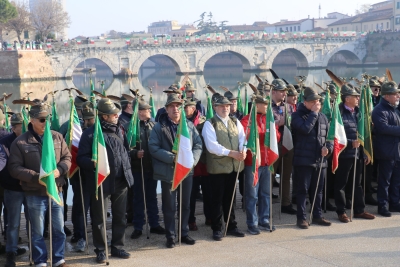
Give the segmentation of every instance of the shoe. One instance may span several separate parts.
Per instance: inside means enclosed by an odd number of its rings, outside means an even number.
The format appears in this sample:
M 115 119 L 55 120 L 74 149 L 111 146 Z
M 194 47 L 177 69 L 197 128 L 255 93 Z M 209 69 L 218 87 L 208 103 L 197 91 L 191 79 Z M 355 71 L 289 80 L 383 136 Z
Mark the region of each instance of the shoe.
M 102 250 L 95 249 L 94 251 L 96 254 L 96 262 L 99 263 L 105 263 L 106 261 L 106 256 L 104 251 Z
M 336 211 L 337 210 L 336 206 L 332 205 L 331 203 L 327 201 L 326 206 L 326 210 L 331 211 Z
M 376 216 L 367 212 L 365 212 L 358 214 L 354 214 L 354 218 L 359 218 L 373 220 L 371 219 L 375 219 Z
M 338 215 L 339 222 L 340 221 L 344 223 L 346 223 L 350 222 L 350 220 L 348 216 L 347 217 L 346 213 L 345 213 Z
M 377 200 L 371 195 L 373 194 L 368 194 L 370 195 L 366 195 L 365 198 L 365 204 L 371 205 L 373 206 L 377 206 L 378 204 Z
M 142 235 L 142 231 L 138 230 L 134 230 L 131 235 L 131 237 L 130 235 L 131 239 L 137 239 Z
M 227 231 L 227 235 L 231 235 L 237 237 L 243 237 L 246 235 L 237 228 L 233 228 L 235 229 L 229 230 Z
M 129 253 L 122 249 L 119 249 L 115 247 L 111 247 L 111 256 L 116 257 L 123 259 L 127 259 L 130 258 L 130 253 Z
M 256 226 L 248 226 L 247 232 L 252 235 L 259 235 L 260 233 L 260 231 L 258 227 Z
M 194 245 L 196 241 L 192 238 L 189 236 L 184 236 L 181 238 L 181 242 L 186 244 L 189 245 Z
M 167 248 L 173 248 L 175 247 L 175 243 L 173 238 L 167 238 L 166 245 Z
M 74 248 L 75 252 L 84 252 L 86 247 L 86 242 L 82 237 L 81 240 L 80 238 Z
M 320 218 L 313 218 L 313 224 L 317 224 L 323 226 L 330 226 L 331 224 L 331 222 L 322 217 Z
M 15 263 L 16 257 L 16 253 L 14 252 L 7 252 L 5 267 L 15 267 L 16 265 L 16 261 Z
M 292 215 L 297 214 L 297 210 L 296 210 L 291 206 L 293 205 L 289 205 L 287 206 L 281 206 L 281 212 L 284 213 L 290 214 Z
M 301 229 L 308 229 L 309 227 L 309 226 L 306 220 L 299 220 L 298 218 L 297 223 L 296 225 Z
M 213 239 L 216 241 L 221 241 L 223 237 L 223 235 L 221 231 L 213 231 Z
M 279 197 L 279 196 L 273 193 L 272 196 L 273 199 L 278 199 Z
M 211 226 L 211 219 L 206 219 L 205 224 L 205 225 L 210 226 Z
M 74 235 L 73 234 L 70 240 L 70 243 L 77 243 L 80 238 L 79 238 Z
M 383 216 L 386 217 L 391 217 L 391 212 L 389 211 L 385 208 L 381 209 L 378 209 L 378 213 Z
M 196 226 L 196 222 L 192 222 L 194 223 L 189 223 L 189 230 L 192 231 L 197 231 L 198 229 L 197 224 Z
M 400 206 L 389 206 L 389 211 L 392 212 L 400 212 Z
M 270 225 L 269 223 L 265 223 L 263 224 L 259 223 L 258 226 L 260 230 L 270 231 Z M 274 225 L 272 225 L 272 231 L 275 231 L 276 229 Z
M 64 224 L 64 232 L 66 236 L 71 236 L 72 234 L 72 233 Z
M 157 227 L 151 228 L 150 229 L 150 233 L 154 233 L 160 235 L 164 235 L 166 232 L 164 228 L 159 225 Z
M 26 249 L 25 248 L 17 247 L 16 255 L 18 256 L 22 255 L 26 253 Z

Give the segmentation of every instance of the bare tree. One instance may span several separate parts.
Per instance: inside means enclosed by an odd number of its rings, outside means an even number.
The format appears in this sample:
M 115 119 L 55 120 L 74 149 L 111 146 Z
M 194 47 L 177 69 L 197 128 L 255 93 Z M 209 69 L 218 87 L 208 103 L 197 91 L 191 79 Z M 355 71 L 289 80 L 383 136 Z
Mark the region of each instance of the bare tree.
M 62 33 L 65 28 L 69 27 L 71 22 L 68 13 L 64 10 L 62 5 L 59 1 L 47 0 L 38 0 L 35 4 L 31 9 L 31 17 L 32 27 L 36 30 L 38 35 L 40 36 L 41 40 L 45 40 L 50 33 Z
M 365 13 L 369 11 L 371 7 L 371 4 L 364 4 L 360 5 L 358 9 L 355 12 L 356 16 L 357 15 Z
M 15 31 L 17 35 L 19 42 L 21 42 L 21 34 L 25 31 L 29 30 L 28 31 L 32 29 L 30 21 L 30 15 L 28 3 L 24 1 L 19 1 L 21 2 L 11 2 L 12 5 L 16 7 L 17 12 L 17 16 L 14 18 L 9 20 L 4 24 L 2 25 L 6 30 L 11 31 Z

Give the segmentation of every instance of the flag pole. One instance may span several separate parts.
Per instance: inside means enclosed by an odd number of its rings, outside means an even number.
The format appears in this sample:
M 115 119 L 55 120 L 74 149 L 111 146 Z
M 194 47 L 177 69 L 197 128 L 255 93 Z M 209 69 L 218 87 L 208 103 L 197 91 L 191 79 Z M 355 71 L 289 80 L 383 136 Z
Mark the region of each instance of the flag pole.
M 317 181 L 316 188 L 314 193 L 312 206 L 311 209 L 309 223 L 307 224 L 311 225 L 312 221 L 314 205 L 315 205 L 315 201 L 319 185 L 320 177 L 322 169 L 323 161 L 325 157 L 323 156 L 322 156 L 320 164 L 320 167 Z
M 28 223 L 28 233 L 29 237 L 28 235 L 29 241 L 29 256 L 30 266 L 34 265 L 33 264 L 32 259 L 32 244 L 31 233 L 32 235 L 31 230 L 31 223 L 29 218 Z
M 284 168 L 283 170 L 284 164 L 283 156 L 282 154 L 281 164 L 280 181 L 280 185 L 279 183 L 280 189 L 280 205 L 281 207 L 279 209 L 279 220 L 281 220 L 281 216 L 282 204 L 283 203 L 282 200 L 282 191 L 283 185 L 282 187 L 283 182 L 283 178 Z
M 328 212 L 327 211 L 326 207 L 327 205 L 327 175 L 325 175 L 324 184 L 324 213 Z
M 180 187 L 180 203 L 179 220 L 179 246 L 181 246 L 182 228 L 181 230 L 182 222 L 182 182 L 179 187 Z M 229 216 L 228 219 L 229 221 Z
M 52 200 L 49 195 L 48 199 L 49 205 L 49 233 L 50 241 L 49 239 L 50 253 L 50 266 L 52 266 L 52 249 Z
M 143 160 L 142 158 L 140 159 L 141 163 L 141 167 L 142 185 L 143 194 L 144 204 L 144 211 L 145 215 L 146 229 L 147 239 L 149 239 L 150 234 L 149 229 L 149 225 L 147 211 L 146 195 L 145 192 L 145 186 L 144 182 L 145 182 L 144 178 L 143 167 Z M 141 151 L 141 142 L 139 142 L 139 148 Z M 140 123 L 140 122 L 141 121 L 137 122 Z
M 84 203 L 83 192 L 82 181 L 81 176 L 80 169 L 78 169 L 79 174 L 80 190 L 81 197 L 82 203 L 82 208 L 84 223 L 85 232 L 86 244 L 87 255 L 89 255 L 89 251 L 88 236 L 87 230 L 86 213 L 87 215 Z
M 243 161 L 240 161 L 238 167 L 238 172 L 237 172 L 235 181 L 234 186 L 233 193 L 232 197 L 229 211 L 225 228 L 224 236 L 226 236 L 228 226 L 232 208 L 234 199 L 235 197 L 236 190 L 239 174 L 240 173 L 239 171 L 241 167 L 241 165 Z M 249 123 L 246 128 L 245 137 L 246 139 L 247 140 L 247 136 L 249 128 Z M 253 109 L 255 104 L 254 100 L 254 96 L 253 98 L 253 103 L 250 111 L 250 115 Z M 241 152 L 245 151 L 246 145 L 247 145 L 247 141 L 246 140 L 244 145 Z M 252 121 L 251 123 L 253 123 Z
M 104 202 L 103 189 L 102 184 L 100 185 L 101 195 L 102 208 L 103 218 L 103 222 L 104 240 L 105 244 L 106 258 L 106 263 L 107 267 L 109 265 L 108 248 L 107 236 L 106 227 L 106 215 L 104 211 Z
M 354 166 L 353 179 L 352 196 L 351 209 L 350 222 L 352 222 L 352 220 L 354 212 L 354 201 L 355 185 L 356 170 L 357 166 L 357 156 L 358 148 L 356 148 L 355 153 Z
M 272 213 L 273 213 L 272 204 L 272 193 L 273 187 L 272 178 L 272 174 L 270 170 L 269 174 L 270 182 L 270 210 L 269 220 L 270 224 L 270 232 L 272 232 L 273 231 L 272 226 L 273 228 L 273 224 L 272 222 L 273 218 Z

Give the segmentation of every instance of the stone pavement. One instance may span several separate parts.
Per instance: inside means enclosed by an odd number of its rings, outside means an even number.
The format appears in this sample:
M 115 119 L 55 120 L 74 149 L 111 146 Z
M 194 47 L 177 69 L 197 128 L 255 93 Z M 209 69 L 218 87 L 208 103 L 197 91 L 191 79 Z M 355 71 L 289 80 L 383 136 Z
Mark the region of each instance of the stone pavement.
M 371 221 L 355 219 L 350 223 L 346 224 L 339 222 L 335 212 L 329 212 L 323 215 L 334 223 L 329 227 L 312 225 L 308 230 L 301 230 L 295 226 L 296 216 L 283 214 L 279 221 L 279 203 L 273 205 L 274 211 L 274 223 L 278 229 L 274 232 L 263 232 L 258 236 L 247 235 L 243 238 L 227 237 L 220 242 L 212 241 L 212 230 L 204 224 L 204 216 L 198 214 L 197 219 L 199 230 L 189 234 L 197 241 L 194 246 L 178 245 L 173 249 L 166 249 L 165 244 L 165 237 L 152 234 L 147 240 L 145 233 L 137 240 L 130 239 L 130 235 L 133 229 L 130 225 L 126 230 L 126 245 L 125 249 L 131 253 L 131 259 L 123 260 L 110 257 L 110 266 L 122 267 L 127 266 L 241 266 L 372 266 L 399 266 L 400 258 L 400 214 L 395 212 L 391 218 L 384 218 L 380 216 Z M 91 234 L 89 234 L 90 246 L 90 255 L 72 252 L 72 247 L 67 237 L 66 250 L 66 261 L 71 266 L 91 266 L 95 265 Z M 239 229 L 246 230 L 245 213 L 240 209 L 235 209 Z M 18 257 L 17 266 L 27 266 L 29 261 L 28 254 Z M 368 212 L 376 213 L 376 207 L 366 207 Z M 4 257 L 0 258 L 0 265 L 4 265 Z

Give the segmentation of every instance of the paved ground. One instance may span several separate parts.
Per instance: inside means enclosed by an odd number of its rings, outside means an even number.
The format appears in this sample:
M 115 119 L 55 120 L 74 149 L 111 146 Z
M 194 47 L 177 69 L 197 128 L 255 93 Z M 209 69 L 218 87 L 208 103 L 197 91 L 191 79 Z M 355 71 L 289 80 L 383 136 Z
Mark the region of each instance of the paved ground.
M 211 235 L 211 229 L 204 224 L 204 216 L 197 215 L 199 231 L 189 233 L 198 242 L 193 246 L 183 245 L 170 250 L 165 247 L 165 237 L 153 235 L 147 240 L 145 236 L 133 241 L 129 237 L 133 229 L 130 225 L 126 230 L 126 250 L 132 253 L 131 259 L 125 260 L 110 258 L 110 265 L 119 267 L 130 266 L 267 266 L 390 266 L 400 266 L 400 214 L 394 214 L 390 219 L 379 216 L 374 220 L 370 221 L 355 219 L 351 223 L 345 224 L 341 223 L 337 220 L 336 213 L 330 212 L 323 215 L 334 223 L 330 227 L 312 226 L 307 230 L 302 230 L 295 227 L 295 216 L 283 214 L 280 221 L 278 217 L 279 204 L 274 204 L 274 224 L 278 227 L 274 233 L 264 232 L 256 236 L 247 235 L 243 238 L 227 237 L 220 242 L 213 241 Z M 66 259 L 69 265 L 76 266 L 95 266 L 93 247 L 90 243 L 90 254 L 71 252 L 72 248 L 71 244 L 66 242 Z M 239 229 L 246 230 L 245 214 L 240 208 L 236 212 Z M 18 266 L 26 266 L 29 259 L 27 254 L 18 258 Z M 376 207 L 366 207 L 369 212 L 376 213 Z M 4 258 L 0 258 L 0 265 L 4 265 Z M 91 233 L 88 238 L 91 240 Z

